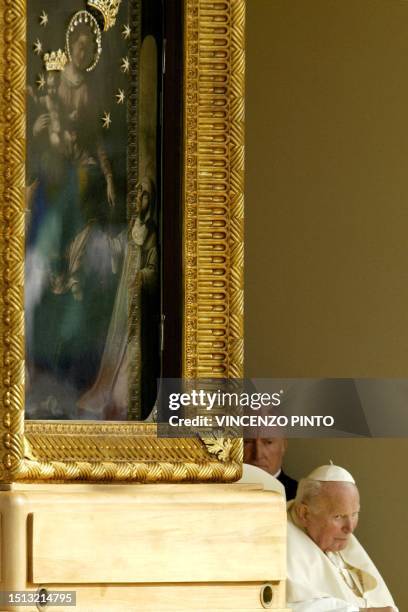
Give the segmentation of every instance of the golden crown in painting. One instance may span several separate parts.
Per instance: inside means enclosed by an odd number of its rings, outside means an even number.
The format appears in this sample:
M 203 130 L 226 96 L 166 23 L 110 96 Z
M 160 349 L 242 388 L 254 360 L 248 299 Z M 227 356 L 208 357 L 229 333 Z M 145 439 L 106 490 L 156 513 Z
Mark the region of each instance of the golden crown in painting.
M 43 58 L 45 67 L 47 71 L 63 71 L 68 61 L 65 51 L 58 49 L 58 51 L 54 51 L 45 54 Z
M 87 5 L 91 8 L 97 10 L 102 16 L 104 25 L 103 29 L 106 31 L 115 25 L 116 19 L 120 4 L 121 0 L 88 0 Z

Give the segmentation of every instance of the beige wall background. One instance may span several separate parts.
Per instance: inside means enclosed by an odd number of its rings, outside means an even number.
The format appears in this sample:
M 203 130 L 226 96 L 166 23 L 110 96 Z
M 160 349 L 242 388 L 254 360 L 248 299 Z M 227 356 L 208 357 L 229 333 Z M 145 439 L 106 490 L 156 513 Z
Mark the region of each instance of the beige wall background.
M 252 377 L 408 377 L 408 1 L 396 0 L 247 0 L 247 121 L 246 234 L 246 375 Z M 408 593 L 404 583 L 408 565 L 405 472 L 408 453 L 408 440 L 291 440 L 287 461 L 288 471 L 298 477 L 330 459 L 350 469 L 358 480 L 363 500 L 359 536 L 382 571 L 402 612 L 408 609 Z

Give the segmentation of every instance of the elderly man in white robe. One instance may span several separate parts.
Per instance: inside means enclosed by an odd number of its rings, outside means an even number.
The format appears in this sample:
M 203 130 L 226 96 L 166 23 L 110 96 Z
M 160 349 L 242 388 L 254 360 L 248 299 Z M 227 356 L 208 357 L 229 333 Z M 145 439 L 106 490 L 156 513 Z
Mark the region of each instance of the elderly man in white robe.
M 288 606 L 295 612 L 355 612 L 366 611 L 398 612 L 392 597 L 379 572 L 353 533 L 357 525 L 360 507 L 359 493 L 353 477 L 344 469 L 333 465 L 318 467 L 306 478 L 300 481 L 296 499 L 288 503 L 288 569 L 287 592 Z

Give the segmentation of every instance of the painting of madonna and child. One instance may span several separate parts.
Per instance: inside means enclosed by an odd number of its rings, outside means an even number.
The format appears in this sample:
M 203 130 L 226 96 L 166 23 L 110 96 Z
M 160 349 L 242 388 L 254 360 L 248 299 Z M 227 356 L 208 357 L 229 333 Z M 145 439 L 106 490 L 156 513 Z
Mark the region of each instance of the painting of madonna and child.
M 29 0 L 27 12 L 27 116 L 25 294 L 26 377 L 26 418 L 123 421 L 148 419 L 155 404 L 157 382 L 160 372 L 160 147 L 159 108 L 162 47 L 161 0 Z

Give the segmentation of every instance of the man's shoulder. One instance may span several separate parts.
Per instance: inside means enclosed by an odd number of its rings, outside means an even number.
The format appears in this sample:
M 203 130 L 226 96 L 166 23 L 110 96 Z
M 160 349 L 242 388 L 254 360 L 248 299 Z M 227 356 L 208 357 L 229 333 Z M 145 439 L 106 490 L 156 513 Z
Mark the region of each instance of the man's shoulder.
M 278 478 L 281 482 L 290 483 L 291 483 L 297 487 L 298 483 L 298 481 L 294 479 L 287 474 L 282 470 L 281 471 L 278 477 Z
M 278 477 L 278 479 L 285 487 L 287 501 L 288 500 L 295 499 L 298 485 L 298 481 L 292 478 L 288 475 L 282 470 Z

